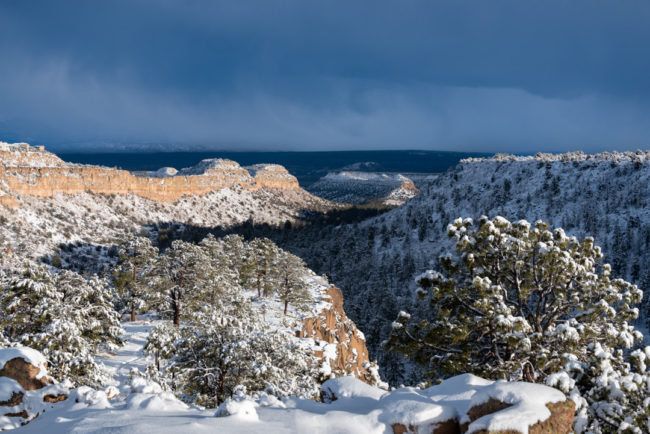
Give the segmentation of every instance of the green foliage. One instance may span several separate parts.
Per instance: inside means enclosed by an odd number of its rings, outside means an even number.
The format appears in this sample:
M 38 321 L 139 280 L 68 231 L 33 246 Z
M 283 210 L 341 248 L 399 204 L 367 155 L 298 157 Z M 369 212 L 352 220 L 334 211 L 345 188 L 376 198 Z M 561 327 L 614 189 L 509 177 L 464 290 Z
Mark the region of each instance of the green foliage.
M 300 310 L 303 310 L 312 299 L 305 286 L 305 283 L 302 278 L 304 275 L 306 267 L 303 261 L 298 257 L 287 252 L 282 252 L 277 264 L 277 270 L 278 286 L 277 293 L 281 301 L 284 302 L 284 313 L 286 316 L 289 303 L 290 303 Z
M 119 323 L 119 314 L 113 309 L 111 292 L 106 281 L 95 276 L 87 279 L 71 271 L 62 271 L 57 274 L 51 274 L 43 267 L 37 268 L 27 267 L 21 275 L 15 276 L 3 282 L 2 300 L 0 298 L 0 327 L 6 340 L 34 348 L 42 352 L 48 360 L 50 373 L 59 380 L 68 379 L 78 384 L 99 385 L 105 381 L 104 374 L 91 356 L 101 350 L 112 350 L 121 344 L 120 337 L 123 331 Z
M 537 222 L 533 228 L 525 220 L 513 224 L 500 217 L 490 220 L 483 217 L 475 229 L 471 221 L 458 219 L 449 228 L 449 235 L 456 240 L 457 257 L 447 256 L 439 259 L 443 273 L 429 271 L 418 279 L 420 297 L 429 302 L 430 316 L 412 325 L 409 315 L 399 315 L 387 346 L 415 357 L 419 362 L 427 364 L 438 374 L 448 375 L 468 371 L 494 378 L 522 379 L 537 382 L 543 381 L 548 374 L 558 371 L 564 365 L 563 354 L 568 353 L 584 357 L 588 345 L 599 341 L 613 347 L 630 347 L 642 336 L 627 324 L 639 314 L 631 305 L 641 301 L 642 293 L 637 287 L 620 279 L 610 279 L 610 265 L 601 264 L 602 254 L 591 237 L 579 242 L 575 237 L 567 237 L 561 229 L 550 231 L 545 223 Z
M 150 286 L 147 281 L 146 276 L 151 270 L 153 264 L 158 255 L 158 249 L 152 245 L 148 237 L 139 236 L 123 241 L 118 252 L 118 263 L 113 273 L 114 283 L 119 295 L 119 305 L 131 314 L 131 321 L 135 321 L 135 317 L 136 313 L 146 310 L 149 300 L 153 294 Z
M 214 408 L 243 386 L 250 392 L 264 391 L 280 396 L 290 394 L 313 397 L 317 392 L 316 373 L 310 349 L 302 346 L 285 331 L 273 329 L 252 305 L 252 299 L 259 301 L 260 297 L 275 297 L 284 304 L 285 312 L 289 302 L 300 309 L 313 300 L 307 289 L 304 278 L 308 271 L 300 259 L 282 251 L 268 239 L 255 239 L 248 243 L 238 236 L 228 236 L 219 240 L 209 235 L 197 245 L 176 240 L 159 258 L 154 267 L 154 286 L 162 292 L 160 311 L 173 320 L 153 329 L 145 347 L 146 352 L 155 356 L 157 369 L 176 393 L 187 401 Z M 258 297 L 251 297 L 249 291 L 256 293 Z
M 402 352 L 428 368 L 431 381 L 466 371 L 491 378 L 543 382 L 567 392 L 577 404 L 578 412 L 574 428 L 578 432 L 613 432 L 619 429 L 639 432 L 650 425 L 647 397 L 650 391 L 650 373 L 646 370 L 650 349 L 629 351 L 644 338 L 629 322 L 638 317 L 638 310 L 632 306 L 642 300 L 642 292 L 635 285 L 611 277 L 611 266 L 602 263 L 602 252 L 591 237 L 583 240 L 565 236 L 563 229 L 550 230 L 547 224 L 541 221 L 532 226 L 523 220 L 513 224 L 500 216 L 492 220 L 483 217 L 476 228 L 470 219 L 459 219 L 449 226 L 449 236 L 455 240 L 457 255 L 440 257 L 441 272 L 428 271 L 418 278 L 419 298 L 428 301 L 428 313 L 419 319 L 400 311 L 385 346 L 394 351 Z

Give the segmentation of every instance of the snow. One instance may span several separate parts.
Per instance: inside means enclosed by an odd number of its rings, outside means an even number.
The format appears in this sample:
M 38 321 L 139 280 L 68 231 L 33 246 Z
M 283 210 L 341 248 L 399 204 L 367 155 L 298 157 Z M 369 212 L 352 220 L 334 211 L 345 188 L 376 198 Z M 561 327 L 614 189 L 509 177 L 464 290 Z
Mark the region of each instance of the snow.
M 19 393 L 24 391 L 20 384 L 14 380 L 6 377 L 0 377 L 0 402 L 7 401 L 11 398 L 14 393 Z
M 399 206 L 414 197 L 418 192 L 413 186 L 412 180 L 400 174 L 393 174 L 350 171 L 330 172 L 309 187 L 309 191 L 316 195 L 336 202 L 362 204 L 374 199 L 380 199 L 383 204 L 391 206 Z
M 362 382 L 356 378 L 351 376 L 345 376 L 327 380 L 321 387 L 321 391 L 327 392 L 337 399 L 348 398 L 369 398 L 378 400 L 389 392 L 387 392 Z
M 322 390 L 330 390 L 338 398 L 328 405 L 307 399 L 288 398 L 281 401 L 263 392 L 254 396 L 236 395 L 222 404 L 216 411 L 186 405 L 172 394 L 154 387 L 136 374 L 152 361 L 142 352 L 148 331 L 155 325 L 146 321 L 124 324 L 127 343 L 113 355 L 105 354 L 100 359 L 113 376 L 112 386 L 103 391 L 82 387 L 72 390 L 68 399 L 55 405 L 20 430 L 21 434 L 47 432 L 52 434 L 102 432 L 127 433 L 209 433 L 213 432 L 244 433 L 269 433 L 326 432 L 383 434 L 391 431 L 391 425 L 397 423 L 424 428 L 450 419 L 462 417 L 471 405 L 483 402 L 492 397 L 515 405 L 503 411 L 513 420 L 513 411 L 517 410 L 515 421 L 508 422 L 502 417 L 481 418 L 469 426 L 470 433 L 482 426 L 516 426 L 520 430 L 524 421 L 542 420 L 549 415 L 543 404 L 566 399 L 562 393 L 544 386 L 521 383 L 492 382 L 469 374 L 453 377 L 438 385 L 422 390 L 414 388 L 403 388 L 388 392 L 368 385 L 353 377 L 342 377 L 325 381 Z M 121 394 L 115 398 L 111 388 L 118 388 Z
M 400 423 L 406 426 L 411 425 L 425 430 L 427 426 L 436 423 L 443 422 L 457 418 L 458 414 L 455 408 L 451 406 L 434 403 L 417 389 L 413 388 L 400 388 L 383 397 L 380 402 L 381 414 L 380 419 L 389 425 Z
M 172 177 L 177 175 L 178 174 L 178 170 L 172 167 L 164 167 L 154 171 L 146 172 L 144 175 L 148 177 L 158 177 L 162 178 L 167 177 Z
M 37 374 L 36 378 L 40 378 L 47 374 L 46 368 L 47 366 L 47 361 L 41 353 L 28 347 L 12 347 L 8 348 L 0 349 L 0 370 L 9 361 L 16 358 L 21 358 L 25 361 L 39 368 L 40 370 L 39 374 Z
M 537 384 L 518 382 L 498 381 L 476 392 L 471 399 L 471 406 L 479 405 L 488 402 L 491 398 L 512 405 L 502 411 L 484 416 L 476 420 L 469 426 L 468 433 L 482 430 L 495 431 L 515 431 L 528 434 L 528 427 L 548 418 L 551 414 L 546 404 L 566 401 L 566 397 L 563 393 L 556 389 Z M 464 421 L 469 421 L 466 417 Z

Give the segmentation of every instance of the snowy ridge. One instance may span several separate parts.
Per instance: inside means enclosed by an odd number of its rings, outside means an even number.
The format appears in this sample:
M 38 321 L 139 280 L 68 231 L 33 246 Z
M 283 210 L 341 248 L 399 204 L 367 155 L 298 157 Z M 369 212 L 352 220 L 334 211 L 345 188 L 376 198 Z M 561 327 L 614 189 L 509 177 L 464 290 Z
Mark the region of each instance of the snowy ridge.
M 393 206 L 399 206 L 414 197 L 418 192 L 413 183 L 410 179 L 400 174 L 394 174 L 348 171 L 329 173 L 318 181 L 309 187 L 309 191 L 316 195 L 336 202 L 361 204 L 376 200 L 386 205 Z
M 253 191 L 235 187 L 222 189 L 202 196 L 186 196 L 173 203 L 162 203 L 131 194 L 110 196 L 81 193 L 72 196 L 60 194 L 47 198 L 24 196 L 20 199 L 20 205 L 10 210 L 0 206 L 0 218 L 5 219 L 5 224 L 0 225 L 0 254 L 0 266 L 18 265 L 25 259 L 37 260 L 44 256 L 65 256 L 67 252 L 61 250 L 63 245 L 78 244 L 81 250 L 75 254 L 94 256 L 101 253 L 105 256 L 107 250 L 121 238 L 128 234 L 140 232 L 146 226 L 164 223 L 205 227 L 221 226 L 226 227 L 241 224 L 251 218 L 254 222 L 277 225 L 300 218 L 303 209 L 319 209 L 325 206 L 323 200 L 295 191 L 286 191 L 279 193 L 264 189 Z M 104 251 L 94 252 L 95 246 L 99 246 Z

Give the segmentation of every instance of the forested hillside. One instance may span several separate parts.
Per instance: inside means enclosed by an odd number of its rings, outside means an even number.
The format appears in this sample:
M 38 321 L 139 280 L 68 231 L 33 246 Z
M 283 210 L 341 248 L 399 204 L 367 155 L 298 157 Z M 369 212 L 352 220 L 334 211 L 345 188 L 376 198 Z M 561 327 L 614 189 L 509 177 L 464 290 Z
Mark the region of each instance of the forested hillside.
M 362 222 L 334 227 L 314 227 L 276 238 L 282 245 L 306 260 L 310 267 L 320 273 L 326 273 L 332 281 L 343 290 L 346 302 L 346 311 L 367 335 L 370 356 L 378 359 L 384 378 L 394 384 L 413 383 L 418 374 L 399 357 L 382 350 L 381 344 L 388 336 L 393 321 L 401 309 L 418 312 L 414 296 L 414 277 L 428 268 L 436 268 L 439 255 L 454 248 L 447 236 L 447 225 L 458 217 L 503 216 L 513 222 L 523 218 L 533 222 L 540 219 L 565 229 L 568 235 L 593 236 L 605 254 L 605 262 L 611 263 L 613 276 L 627 279 L 645 290 L 650 289 L 650 213 L 648 206 L 650 199 L 650 154 L 646 152 L 628 153 L 538 155 L 529 157 L 497 156 L 493 158 L 463 160 L 458 166 L 420 187 L 421 193 L 404 206 Z M 643 306 L 638 325 L 644 329 L 648 308 Z

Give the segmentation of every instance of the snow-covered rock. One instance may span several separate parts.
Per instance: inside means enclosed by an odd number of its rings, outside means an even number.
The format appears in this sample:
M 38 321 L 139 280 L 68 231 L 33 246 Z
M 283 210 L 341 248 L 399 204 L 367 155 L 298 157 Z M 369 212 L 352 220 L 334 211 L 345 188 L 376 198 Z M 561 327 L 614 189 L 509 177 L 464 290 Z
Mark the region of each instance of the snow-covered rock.
M 47 362 L 44 356 L 39 352 L 31 348 L 25 347 L 12 347 L 0 349 L 0 378 L 5 377 L 10 378 L 16 381 L 26 390 L 31 390 L 40 389 L 53 382 L 51 378 L 47 376 Z
M 0 431 L 16 428 L 30 422 L 46 410 L 53 407 L 57 403 L 63 401 L 68 397 L 68 384 L 57 384 L 47 375 L 46 360 L 42 354 L 35 350 L 26 347 L 0 348 Z

